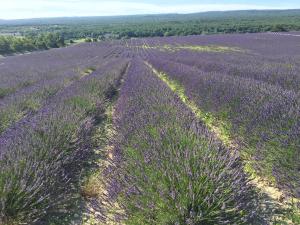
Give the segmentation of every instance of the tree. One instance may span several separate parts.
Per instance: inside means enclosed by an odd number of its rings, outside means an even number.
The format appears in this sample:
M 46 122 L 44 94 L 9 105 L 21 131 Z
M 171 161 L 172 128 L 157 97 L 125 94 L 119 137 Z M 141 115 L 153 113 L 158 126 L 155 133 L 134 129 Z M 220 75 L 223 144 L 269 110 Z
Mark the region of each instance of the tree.
M 7 54 L 11 52 L 10 44 L 6 37 L 1 37 L 0 35 L 0 54 Z
M 271 29 L 272 32 L 283 32 L 287 31 L 286 26 L 281 24 L 275 24 Z

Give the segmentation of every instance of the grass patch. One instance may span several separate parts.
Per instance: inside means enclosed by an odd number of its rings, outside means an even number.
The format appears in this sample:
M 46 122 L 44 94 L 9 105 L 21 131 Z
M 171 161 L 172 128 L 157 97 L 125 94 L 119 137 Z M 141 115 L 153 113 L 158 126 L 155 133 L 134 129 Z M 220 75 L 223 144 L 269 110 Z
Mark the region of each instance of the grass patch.
M 74 81 L 80 80 L 82 78 L 91 74 L 95 71 L 96 71 L 96 68 L 94 67 L 88 67 L 84 69 L 82 69 L 79 67 L 74 70 L 78 73 L 78 75 L 73 77 L 74 78 L 70 78 L 66 80 L 65 81 L 65 82 L 67 86 L 69 82 L 70 83 Z
M 32 81 L 29 80 L 22 82 L 19 86 L 23 88 L 28 87 L 35 83 L 35 81 Z
M 37 109 L 39 109 L 41 105 L 39 99 L 32 98 L 28 98 L 30 99 L 27 99 L 20 104 L 20 108 L 22 112 L 26 113 L 27 112 L 35 112 L 39 110 Z
M 237 47 L 233 47 L 217 45 L 176 45 L 164 44 L 166 45 L 150 46 L 146 45 L 138 46 L 139 48 L 148 49 L 154 49 L 162 51 L 174 52 L 182 50 L 185 50 L 199 52 L 215 52 L 219 53 L 238 52 L 242 52 L 246 51 L 242 49 Z
M 100 175 L 99 172 L 95 172 L 91 174 L 90 174 L 83 183 L 81 187 L 81 195 L 85 198 L 98 198 L 99 196 L 102 192 L 102 187 L 103 185 L 100 179 L 99 178 Z
M 77 39 L 71 40 L 74 42 L 71 44 L 76 44 L 85 43 L 86 38 L 79 38 L 81 39 Z
M 8 95 L 14 92 L 14 89 L 12 88 L 0 88 L 0 99 L 3 98 Z
M 85 69 L 82 71 L 82 74 L 86 76 L 87 75 L 89 75 L 97 69 L 93 67 L 89 67 Z
M 13 108 L 6 110 L 4 110 L 0 111 L 0 134 L 6 130 L 12 123 L 17 121 L 21 119 L 24 115 L 24 112 L 20 112 L 13 107 Z
M 242 52 L 243 50 L 239 48 L 235 47 L 222 46 L 214 45 L 206 45 L 208 46 L 202 45 L 186 45 L 182 46 L 176 47 L 177 49 L 181 49 L 193 51 L 202 52 L 221 52 L 219 53 L 226 52 Z
M 71 106 L 75 109 L 74 111 L 76 112 L 76 109 L 80 109 L 80 111 L 84 110 L 86 113 L 95 111 L 96 107 L 95 103 L 90 99 L 86 97 L 82 96 L 75 96 L 70 98 L 65 101 L 65 104 L 67 104 Z

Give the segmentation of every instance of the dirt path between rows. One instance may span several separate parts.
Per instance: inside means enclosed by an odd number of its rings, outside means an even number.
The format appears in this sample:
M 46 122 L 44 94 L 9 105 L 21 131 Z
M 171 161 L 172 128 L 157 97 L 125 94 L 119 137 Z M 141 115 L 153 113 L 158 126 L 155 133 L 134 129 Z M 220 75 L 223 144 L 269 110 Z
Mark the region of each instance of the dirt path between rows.
M 105 107 L 105 111 L 99 116 L 102 118 L 98 118 L 101 122 L 93 128 L 93 133 L 91 139 L 94 155 L 90 163 L 94 165 L 86 171 L 83 177 L 81 187 L 81 195 L 83 198 L 83 202 L 81 208 L 81 219 L 71 224 L 93 225 L 108 224 L 122 224 L 117 221 L 116 216 L 123 212 L 121 207 L 118 205 L 117 201 L 112 199 L 110 195 L 110 185 L 109 174 L 112 168 L 116 168 L 114 157 L 114 143 L 117 132 L 114 123 L 114 114 L 115 108 L 121 87 L 128 70 L 130 63 L 128 63 L 127 67 L 119 83 L 118 88 Z

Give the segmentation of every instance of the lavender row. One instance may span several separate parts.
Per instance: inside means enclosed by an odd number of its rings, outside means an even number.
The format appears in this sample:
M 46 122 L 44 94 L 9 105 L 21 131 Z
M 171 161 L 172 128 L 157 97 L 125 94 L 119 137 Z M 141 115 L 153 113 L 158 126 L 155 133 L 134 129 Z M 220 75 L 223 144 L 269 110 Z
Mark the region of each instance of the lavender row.
M 289 57 L 293 56 L 294 59 L 299 59 L 300 46 L 298 45 L 300 37 L 294 36 L 287 36 L 278 34 L 270 33 L 259 33 L 257 34 L 235 34 L 213 35 L 192 35 L 184 37 L 168 37 L 160 38 L 162 37 L 137 39 L 133 40 L 134 43 L 140 45 L 146 42 L 151 46 L 154 46 L 167 44 L 190 45 L 195 45 L 206 46 L 215 45 L 233 47 L 237 47 L 243 50 L 247 50 L 251 52 L 255 53 L 261 56 L 272 57 L 276 56 L 285 57 Z
M 104 67 L 111 60 L 106 57 L 116 50 L 113 46 L 109 48 L 100 44 L 91 46 L 87 45 L 63 49 L 53 50 L 46 52 L 34 53 L 30 55 L 18 56 L 2 60 L 1 70 L 0 75 L 1 85 L 4 85 L 6 90 L 13 90 L 13 93 L 8 93 L 0 99 L 0 134 L 8 128 L 14 123 L 21 119 L 29 114 L 35 113 L 45 102 L 59 91 L 99 68 Z M 10 82 L 6 84 L 5 79 L 8 78 Z M 25 85 L 16 88 L 20 83 Z M 37 61 L 38 65 L 33 63 Z
M 71 77 L 79 74 L 77 73 L 89 67 L 92 67 L 98 63 L 101 59 L 106 58 L 115 48 L 111 46 L 105 46 L 102 44 L 95 45 L 87 44 L 77 46 L 73 46 L 66 48 L 48 50 L 50 51 L 37 52 L 27 55 L 16 56 L 5 58 L 0 60 L 0 103 L 2 102 L 3 98 L 17 92 L 21 94 L 29 92 L 32 86 L 39 85 L 39 83 L 44 83 L 49 80 L 50 81 L 57 78 L 71 73 Z M 4 93 L 6 89 L 7 93 Z
M 185 87 L 186 93 L 190 99 L 194 101 L 204 111 L 211 112 L 221 120 L 229 121 L 231 127 L 228 128 L 231 133 L 238 138 L 242 138 L 245 143 L 248 152 L 260 170 L 263 176 L 274 176 L 277 180 L 279 184 L 284 184 L 297 195 L 299 195 L 299 177 L 297 172 L 299 169 L 299 130 L 300 113 L 299 95 L 292 91 L 288 91 L 262 82 L 240 77 L 229 76 L 222 73 L 206 72 L 181 64 L 152 57 L 148 59 L 157 69 L 167 73 L 173 79 L 178 81 Z
M 131 49 L 136 51 L 140 56 L 147 57 L 150 53 L 158 57 L 197 67 L 207 72 L 216 72 L 225 73 L 229 75 L 238 76 L 259 80 L 291 90 L 298 92 L 300 88 L 300 69 L 299 58 L 300 60 L 299 48 L 297 44 L 299 39 L 279 36 L 282 41 L 279 47 L 285 48 L 278 52 L 274 45 L 277 40 L 276 36 L 268 34 L 252 34 L 248 35 L 216 35 L 211 37 L 199 36 L 181 37 L 159 38 L 131 40 L 128 44 Z M 266 49 L 274 49 L 270 54 L 266 54 Z M 214 47 L 221 48 L 216 53 Z M 287 54 L 290 50 L 294 50 L 291 54 Z M 265 43 L 264 39 L 268 40 Z
M 74 94 L 75 90 L 81 87 L 82 83 L 87 81 L 91 79 L 95 76 L 95 71 L 91 75 L 85 76 L 81 79 L 73 82 L 69 85 L 63 88 L 62 88 L 52 95 L 51 95 L 44 99 L 44 102 L 40 102 L 40 108 L 39 106 L 35 112 L 31 111 L 24 117 L 11 126 L 3 132 L 0 136 L 0 141 L 1 145 L 0 150 L 0 155 L 6 151 L 3 149 L 8 149 L 10 148 L 5 146 L 10 145 L 6 143 L 14 143 L 14 138 L 19 135 L 23 132 L 26 133 L 26 129 L 24 129 L 24 125 L 29 124 L 35 123 L 35 121 L 39 121 L 41 116 L 46 118 L 49 113 L 55 112 L 57 108 L 57 104 L 61 104 L 64 100 L 64 99 L 68 98 Z M 107 61 L 99 65 L 103 66 L 96 71 L 96 72 L 101 74 L 106 72 L 110 70 L 116 65 L 121 64 L 123 60 L 114 59 L 116 60 Z M 36 101 L 42 97 L 40 94 L 35 100 Z
M 296 92 L 300 91 L 300 66 L 297 62 L 297 60 L 290 57 L 281 57 L 271 58 L 264 56 L 260 56 L 256 54 L 238 53 L 205 53 L 182 50 L 174 53 L 160 52 L 152 52 L 155 56 L 198 68 L 206 72 L 216 72 L 234 76 L 243 77 L 265 82 L 288 90 L 292 90 Z
M 69 213 L 70 207 L 78 196 L 78 191 L 76 188 L 76 180 L 84 159 L 89 154 L 85 137 L 90 127 L 85 124 L 94 117 L 99 116 L 106 106 L 106 102 L 111 97 L 111 93 L 115 90 L 126 68 L 127 61 L 115 61 L 113 68 L 111 63 L 105 70 L 99 70 L 84 78 L 80 82 L 76 82 L 66 89 L 60 92 L 33 116 L 21 122 L 2 137 L 0 147 L 1 156 L 0 165 L 1 169 L 0 174 L 0 223 L 21 223 L 40 224 L 45 216 L 56 215 L 62 212 Z
M 118 132 L 115 144 L 113 161 L 117 168 L 113 168 L 106 174 L 110 179 L 109 195 L 113 202 L 117 199 L 125 212 L 124 219 L 126 224 L 249 224 L 254 217 L 259 220 L 255 195 L 243 171 L 237 156 L 228 152 L 207 130 L 171 90 L 145 66 L 141 60 L 135 58 L 132 62 L 122 88 L 116 109 L 115 118 L 115 125 Z
M 75 83 L 87 76 L 96 69 L 113 65 L 117 61 L 113 60 L 103 60 L 99 62 L 93 62 L 92 67 L 88 64 L 83 65 L 84 70 L 80 71 L 62 71 L 59 77 L 48 80 L 44 80 L 35 85 L 34 85 L 27 89 L 22 93 L 19 92 L 8 97 L 4 100 L 0 106 L 0 134 L 19 120 L 25 117 L 29 117 L 36 113 L 43 105 L 48 103 L 56 94 L 64 89 L 66 89 L 75 82 Z

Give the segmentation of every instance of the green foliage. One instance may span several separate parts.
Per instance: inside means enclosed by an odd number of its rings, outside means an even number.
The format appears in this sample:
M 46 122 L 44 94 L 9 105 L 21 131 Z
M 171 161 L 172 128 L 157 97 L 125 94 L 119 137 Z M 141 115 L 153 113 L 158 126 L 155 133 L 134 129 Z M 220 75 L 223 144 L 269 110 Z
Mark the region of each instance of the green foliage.
M 84 69 L 83 73 L 87 75 L 88 75 L 95 71 L 97 69 L 93 67 L 89 67 L 85 69 Z
M 76 96 L 71 98 L 66 102 L 66 103 L 74 108 L 74 111 L 76 111 L 76 109 L 80 109 L 85 111 L 88 112 L 94 111 L 96 106 L 95 105 L 91 100 L 91 99 L 86 98 L 81 96 Z
M 41 200 L 40 194 L 44 191 L 48 191 L 52 187 L 45 185 L 40 185 L 34 192 L 30 192 L 24 182 L 24 177 L 20 178 L 21 174 L 28 177 L 27 182 L 31 182 L 36 179 L 42 183 L 47 180 L 55 187 L 57 191 L 61 189 L 58 185 L 58 177 L 62 176 L 57 171 L 55 163 L 58 163 L 62 157 L 72 150 L 73 146 L 71 141 L 76 133 L 78 126 L 78 121 L 75 120 L 66 122 L 57 120 L 57 118 L 51 118 L 45 123 L 51 123 L 52 126 L 45 132 L 42 126 L 40 129 L 36 129 L 32 134 L 33 138 L 29 144 L 31 151 L 29 155 L 25 155 L 21 150 L 15 153 L 14 158 L 9 158 L 9 156 L 5 156 L 5 160 L 0 161 L 0 167 L 4 169 L 0 171 L 0 199 L 5 205 L 4 225 L 7 221 L 11 221 L 7 218 L 13 218 L 14 224 L 20 224 L 27 220 L 27 214 L 35 213 L 41 216 L 46 213 L 42 210 L 39 211 L 35 209 L 47 208 L 53 204 L 49 198 L 49 196 Z M 31 157 L 37 157 L 36 170 L 29 170 L 31 163 L 29 163 Z M 47 176 L 35 177 L 41 174 L 42 171 L 47 169 Z M 15 159 L 19 159 L 17 166 L 9 166 L 13 164 Z M 59 150 L 55 152 L 48 151 L 54 149 L 59 145 Z
M 92 42 L 92 39 L 91 38 L 87 38 L 86 37 L 85 42 Z
M 17 112 L 17 111 L 14 106 L 12 109 L 6 110 L 0 110 L 0 134 L 4 131 L 14 122 L 22 118 L 23 114 L 22 112 Z
M 6 97 L 4 96 L 8 95 L 13 92 L 13 89 L 11 88 L 0 88 L 0 99 Z
M 63 36 L 58 34 L 59 33 L 43 33 L 36 36 L 28 36 L 24 37 L 14 36 L 0 36 L 0 54 L 4 55 L 7 54 L 18 53 L 22 53 L 27 51 L 42 50 L 52 48 L 56 48 L 65 46 L 65 41 Z
M 40 108 L 41 104 L 40 106 L 40 100 L 38 99 L 33 98 L 29 98 L 25 100 L 23 100 L 25 101 L 20 104 L 20 107 L 23 112 L 32 112 L 36 111 Z

